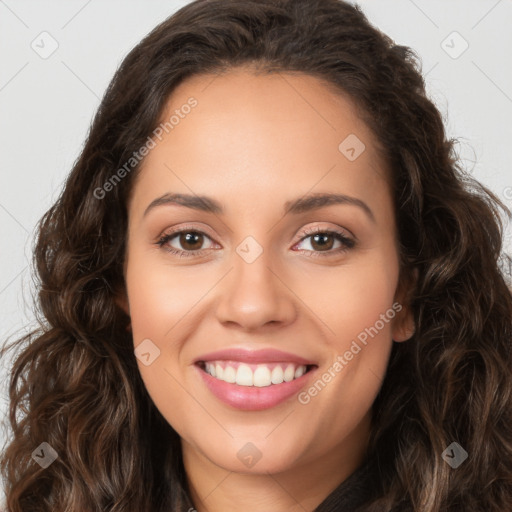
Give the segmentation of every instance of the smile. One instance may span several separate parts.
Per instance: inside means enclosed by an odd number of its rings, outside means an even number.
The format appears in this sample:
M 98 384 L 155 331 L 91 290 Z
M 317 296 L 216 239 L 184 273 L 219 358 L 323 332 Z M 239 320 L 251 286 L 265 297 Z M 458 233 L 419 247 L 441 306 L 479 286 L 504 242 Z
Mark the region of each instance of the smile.
M 255 364 L 229 360 L 210 360 L 209 362 L 199 361 L 193 366 L 197 369 L 200 378 L 204 383 L 211 394 L 225 404 L 238 410 L 251 411 L 257 411 L 269 409 L 289 400 L 300 392 L 308 383 L 319 367 L 315 365 L 305 365 L 288 362 L 261 363 Z
M 302 365 L 292 362 L 257 364 L 250 364 L 234 361 L 219 360 L 215 361 L 201 362 L 200 367 L 207 373 L 218 380 L 242 386 L 253 387 L 266 387 L 292 381 L 299 378 L 312 368 L 312 365 Z

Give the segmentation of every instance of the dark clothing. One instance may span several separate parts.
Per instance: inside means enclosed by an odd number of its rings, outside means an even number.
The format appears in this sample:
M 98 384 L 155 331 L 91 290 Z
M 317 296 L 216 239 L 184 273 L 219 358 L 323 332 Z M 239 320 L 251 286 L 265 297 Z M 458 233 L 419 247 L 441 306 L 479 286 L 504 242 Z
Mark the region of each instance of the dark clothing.
M 370 500 L 376 491 L 376 484 L 377 484 L 374 465 L 369 459 L 362 465 L 345 480 L 330 494 L 325 499 L 313 512 L 355 512 L 358 507 Z
M 323 502 L 317 506 L 314 512 L 357 512 L 358 508 L 368 502 L 377 495 L 379 488 L 379 477 L 377 469 L 377 465 L 374 459 L 367 459 L 363 464 L 325 498 Z M 393 509 L 393 512 L 412 511 L 405 503 Z

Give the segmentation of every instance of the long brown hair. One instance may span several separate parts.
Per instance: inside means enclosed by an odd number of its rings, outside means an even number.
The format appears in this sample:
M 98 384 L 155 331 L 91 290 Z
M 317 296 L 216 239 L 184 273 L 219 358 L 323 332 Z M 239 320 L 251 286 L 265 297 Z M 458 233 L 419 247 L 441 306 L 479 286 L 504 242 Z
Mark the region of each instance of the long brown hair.
M 397 45 L 370 24 L 358 7 L 338 0 L 197 0 L 183 7 L 144 38 L 125 58 L 105 93 L 81 153 L 67 179 L 61 195 L 40 221 L 33 259 L 39 282 L 37 309 L 40 327 L 10 345 L 20 347 L 9 380 L 11 439 L 2 455 L 1 468 L 6 491 L 8 512 L 131 512 L 186 511 L 190 506 L 178 435 L 155 408 L 140 378 L 126 316 L 113 299 L 124 288 L 123 269 L 127 223 L 127 201 L 139 164 L 100 197 L 98 193 L 154 132 L 170 94 L 179 83 L 194 74 L 223 72 L 240 65 L 257 64 L 259 72 L 301 72 L 320 78 L 352 99 L 382 146 L 391 171 L 400 247 L 401 276 L 409 276 L 414 268 L 419 276 L 409 298 L 416 325 L 415 335 L 406 343 L 394 343 L 387 373 L 375 403 L 370 448 L 376 458 L 379 474 L 379 493 L 362 511 L 389 511 L 403 502 L 422 512 L 472 511 L 501 512 L 512 504 L 512 298 L 500 265 L 503 235 L 501 215 L 510 213 L 495 195 L 464 172 L 445 133 L 440 113 L 427 97 L 417 58 L 409 48 Z M 442 452 L 455 441 L 468 453 L 468 459 L 455 470 L 444 461 Z M 46 469 L 36 463 L 32 453 L 45 442 L 59 455 Z

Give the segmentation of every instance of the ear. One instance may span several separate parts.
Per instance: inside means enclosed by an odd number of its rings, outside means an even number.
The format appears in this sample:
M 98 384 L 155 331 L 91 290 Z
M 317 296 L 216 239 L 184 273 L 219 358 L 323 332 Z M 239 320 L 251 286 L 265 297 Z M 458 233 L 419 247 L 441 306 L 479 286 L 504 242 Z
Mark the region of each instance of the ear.
M 126 314 L 129 319 L 130 317 L 130 309 L 127 295 L 126 291 L 123 286 L 123 289 L 119 290 L 116 294 L 114 298 L 116 305 Z M 131 329 L 131 323 L 128 323 L 127 327 L 127 331 Z
M 115 301 L 118 306 L 129 316 L 130 314 L 129 304 L 128 302 L 126 293 L 122 292 L 115 296 Z
M 410 301 L 417 283 L 418 277 L 418 269 L 414 268 L 409 272 L 408 277 L 401 278 L 395 296 L 395 303 L 400 304 L 401 308 L 393 321 L 392 328 L 392 340 L 398 342 L 402 342 L 410 339 L 415 332 L 415 325 L 414 316 L 410 306 Z

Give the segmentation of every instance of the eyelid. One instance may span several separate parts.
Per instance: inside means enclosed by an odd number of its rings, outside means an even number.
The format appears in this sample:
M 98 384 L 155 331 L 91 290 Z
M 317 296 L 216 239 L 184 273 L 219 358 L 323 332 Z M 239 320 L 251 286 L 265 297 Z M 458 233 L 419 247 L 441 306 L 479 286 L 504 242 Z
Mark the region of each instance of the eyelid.
M 355 241 L 358 239 L 348 229 L 339 227 L 333 227 L 317 226 L 319 225 L 303 229 L 300 233 L 295 243 L 302 240 L 306 236 L 321 232 L 339 232 L 341 234 L 351 238 Z M 199 228 L 195 225 L 190 225 L 187 224 L 183 225 L 179 225 L 176 229 L 170 228 L 170 230 L 164 230 L 157 238 L 157 240 L 165 236 L 179 233 L 183 231 L 193 231 L 205 234 L 212 239 L 216 238 L 208 231 L 208 228 Z
M 310 228 L 306 228 L 300 232 L 300 237 L 298 241 L 302 241 L 305 238 L 314 234 L 319 233 L 323 233 L 327 232 L 340 234 L 341 235 L 348 239 L 349 238 L 355 242 L 358 240 L 350 231 L 345 228 L 337 227 L 339 226 L 333 227 L 326 227 L 318 225 Z
M 173 227 L 162 231 L 160 235 L 158 235 L 157 240 L 161 239 L 163 237 L 178 234 L 184 231 L 191 231 L 207 235 L 207 236 L 213 240 L 215 238 L 209 231 L 209 229 L 201 226 L 185 224 L 186 225 L 179 225 L 175 228 Z

